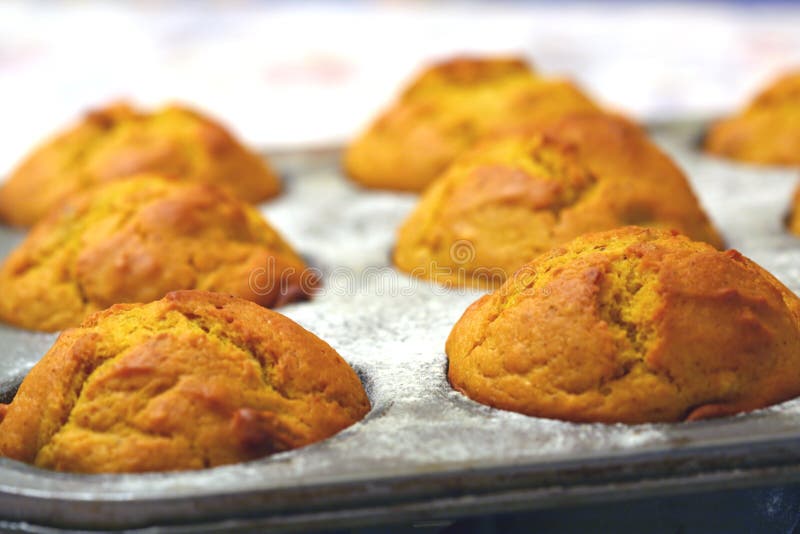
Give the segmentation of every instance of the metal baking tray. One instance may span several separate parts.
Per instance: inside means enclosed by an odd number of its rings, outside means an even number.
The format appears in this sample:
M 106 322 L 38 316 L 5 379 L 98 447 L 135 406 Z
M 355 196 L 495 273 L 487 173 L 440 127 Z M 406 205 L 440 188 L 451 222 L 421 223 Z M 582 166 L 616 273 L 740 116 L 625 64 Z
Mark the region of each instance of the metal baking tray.
M 80 475 L 50 472 L 0 458 L 0 529 L 36 532 L 113 528 L 186 531 L 329 528 L 399 521 L 421 521 L 559 505 L 800 480 L 800 399 L 745 415 L 695 423 L 626 425 L 577 424 L 531 417 L 484 407 L 453 391 L 446 380 L 445 340 L 454 322 L 480 293 L 448 290 L 402 275 L 391 268 L 389 259 L 396 228 L 415 204 L 416 195 L 360 190 L 340 175 L 337 150 L 269 155 L 285 177 L 286 194 L 262 207 L 269 220 L 325 275 L 325 289 L 313 300 L 279 310 L 329 342 L 360 373 L 374 407 L 364 420 L 323 442 L 256 461 L 199 471 L 127 475 Z M 782 223 L 799 174 L 795 171 L 734 164 L 702 155 L 695 149 L 703 122 L 656 124 L 654 137 L 687 171 L 705 207 L 730 244 L 771 271 L 794 291 L 800 291 L 800 240 L 787 234 Z M 9 401 L 22 378 L 54 341 L 55 335 L 31 333 L 3 326 L 0 332 L 0 400 Z M 0 256 L 5 256 L 24 236 L 19 231 L 0 229 Z

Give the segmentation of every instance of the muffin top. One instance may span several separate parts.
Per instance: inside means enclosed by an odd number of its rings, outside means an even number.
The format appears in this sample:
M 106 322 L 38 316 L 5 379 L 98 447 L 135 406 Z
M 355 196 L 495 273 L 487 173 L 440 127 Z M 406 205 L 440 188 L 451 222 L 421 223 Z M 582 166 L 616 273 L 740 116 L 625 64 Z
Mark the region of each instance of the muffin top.
M 548 121 L 570 111 L 595 109 L 596 105 L 569 81 L 538 77 L 521 58 L 456 58 L 427 68 L 403 91 L 399 99 L 387 110 L 361 135 L 350 144 L 345 155 L 345 166 L 350 177 L 363 185 L 371 187 L 415 191 L 423 189 L 460 153 L 475 143 L 479 137 L 509 127 Z
M 233 294 L 267 306 L 274 306 L 302 296 L 314 286 L 304 262 L 255 209 L 224 190 L 212 185 L 169 180 L 157 175 L 139 175 L 103 185 L 89 192 L 70 197 L 63 206 L 36 225 L 0 268 L 0 319 L 30 329 L 51 331 L 78 325 L 90 313 L 120 302 L 146 302 L 160 298 L 169 291 L 180 289 L 202 289 Z
M 206 116 L 182 106 L 172 105 L 153 112 L 140 111 L 122 102 L 89 113 L 77 124 L 52 138 L 28 155 L 0 188 L 0 219 L 17 226 L 30 226 L 42 218 L 68 194 L 87 190 L 105 182 L 143 172 L 156 172 L 189 181 L 215 184 L 229 189 L 238 197 L 249 202 L 258 202 L 279 193 L 280 184 L 275 174 L 262 158 L 245 148 L 222 126 Z
M 507 81 L 513 79 L 528 79 L 535 75 L 532 67 L 525 59 L 517 57 L 500 57 L 484 58 L 472 56 L 460 56 L 449 60 L 440 62 L 430 66 L 418 74 L 401 93 L 401 99 L 422 98 L 426 95 L 435 94 L 440 91 L 456 91 L 473 89 L 483 85 Z
M 775 81 L 755 97 L 740 113 L 721 120 L 712 125 L 704 139 L 705 151 L 728 158 L 752 163 L 800 166 L 800 69 L 786 74 Z
M 250 460 L 319 441 L 362 419 L 371 406 L 357 375 L 330 346 L 289 319 L 243 299 L 200 291 L 177 291 L 146 305 L 119 304 L 89 317 L 81 327 L 65 331 L 25 379 L 11 404 L 0 415 L 0 455 L 55 470 L 91 473 L 160 471 L 197 469 Z
M 800 300 L 765 270 L 735 251 L 720 252 L 706 243 L 695 242 L 673 232 L 635 227 L 627 227 L 580 237 L 533 260 L 518 271 L 499 290 L 474 302 L 454 327 L 446 343 L 450 383 L 457 389 L 478 402 L 535 416 L 585 422 L 632 423 L 702 419 L 756 409 L 800 395 Z
M 593 112 L 570 115 L 544 128 L 528 128 L 489 138 L 459 157 L 425 192 L 415 210 L 400 228 L 394 254 L 395 264 L 402 270 L 447 284 L 495 287 L 521 266 L 540 254 L 581 234 L 633 224 L 677 229 L 696 239 L 722 247 L 722 241 L 700 206 L 682 172 L 652 143 L 638 126 L 618 116 Z

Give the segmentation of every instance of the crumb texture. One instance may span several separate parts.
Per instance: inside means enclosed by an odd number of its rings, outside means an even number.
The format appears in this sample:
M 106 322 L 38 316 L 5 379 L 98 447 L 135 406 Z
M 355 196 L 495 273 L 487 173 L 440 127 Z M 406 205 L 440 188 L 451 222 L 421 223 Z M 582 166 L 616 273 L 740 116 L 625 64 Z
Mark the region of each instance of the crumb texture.
M 673 232 L 633 227 L 582 236 L 526 264 L 497 291 L 473 303 L 455 325 L 446 344 L 451 386 L 480 403 L 529 415 L 583 422 L 630 423 L 683 421 L 728 415 L 760 408 L 800 395 L 800 382 L 796 370 L 800 364 L 800 300 L 766 271 L 735 251 L 722 252 Z
M 46 141 L 29 155 L 12 173 L 0 189 L 0 219 L 17 226 L 30 226 L 42 218 L 69 194 L 87 190 L 105 182 L 145 172 L 163 173 L 187 181 L 213 184 L 228 188 L 238 197 L 249 202 L 261 201 L 276 195 L 281 187 L 275 173 L 263 159 L 240 144 L 223 126 L 198 112 L 182 106 L 173 105 L 151 113 L 138 110 L 125 103 L 118 103 L 89 113 L 76 125 Z
M 416 208 L 400 228 L 393 260 L 401 270 L 448 284 L 495 287 L 520 267 L 540 254 L 582 234 L 630 225 L 676 229 L 694 238 L 722 248 L 723 242 L 700 205 L 686 178 L 677 166 L 652 143 L 638 126 L 621 117 L 596 112 L 568 115 L 544 127 L 530 127 L 488 138 L 458 158 L 425 192 Z M 460 257 L 453 250 L 457 243 L 469 245 L 471 253 Z
M 0 269 L 0 318 L 14 325 L 36 330 L 53 331 L 77 325 L 90 313 L 120 302 L 149 302 L 177 289 L 200 289 L 233 294 L 271 307 L 304 296 L 302 277 L 306 267 L 303 261 L 254 208 L 216 186 L 176 181 L 150 174 L 112 182 L 89 192 L 73 196 L 63 206 L 35 226 L 21 245 L 12 252 Z
M 80 328 L 67 330 L 27 376 L 10 406 L 0 406 L 0 451 L 2 455 L 49 469 L 88 473 L 162 471 L 204 468 L 250 460 L 309 444 L 328 437 L 363 418 L 371 406 L 357 375 L 330 346 L 286 317 L 245 300 L 201 291 L 178 291 L 147 305 L 118 305 L 90 317 Z
M 766 164 L 800 166 L 800 70 L 788 73 L 776 80 L 762 91 L 739 113 L 721 120 L 712 125 L 704 139 L 704 147 L 707 152 L 727 158 L 759 164 Z
M 479 137 L 495 131 L 548 120 L 570 111 L 597 109 L 595 104 L 569 81 L 539 77 L 522 59 L 460 57 L 434 65 L 418 75 L 395 102 L 347 148 L 344 164 L 350 177 L 364 186 L 400 190 L 419 191 L 425 188 L 456 156 L 475 143 Z

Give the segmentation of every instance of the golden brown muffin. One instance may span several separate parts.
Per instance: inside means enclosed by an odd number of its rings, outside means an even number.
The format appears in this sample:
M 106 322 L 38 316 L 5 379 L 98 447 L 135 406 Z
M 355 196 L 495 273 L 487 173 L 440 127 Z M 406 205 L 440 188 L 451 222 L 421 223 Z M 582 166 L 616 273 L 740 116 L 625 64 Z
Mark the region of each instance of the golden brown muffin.
M 25 379 L 0 424 L 0 454 L 44 468 L 85 473 L 162 471 L 197 469 L 250 460 L 313 443 L 330 436 L 362 419 L 371 407 L 357 375 L 329 345 L 284 316 L 238 298 L 201 291 L 177 291 L 147 305 L 117 305 L 89 317 L 81 327 L 65 331 Z
M 71 197 L 63 206 L 35 226 L 21 245 L 12 252 L 0 269 L 0 318 L 9 323 L 31 329 L 52 331 L 79 324 L 90 313 L 120 302 L 147 302 L 160 298 L 169 291 L 180 289 L 201 289 L 232 294 L 271 307 L 302 296 L 312 289 L 313 283 L 303 261 L 254 208 L 216 186 L 167 180 L 155 175 L 141 175 L 107 184 L 92 191 Z
M 451 331 L 446 347 L 449 363 L 449 379 L 454 388 L 483 404 L 536 416 L 584 422 L 666 422 L 718 417 L 757 409 L 800 395 L 800 300 L 770 274 L 734 250 L 723 252 L 670 231 L 628 227 L 600 233 L 584 235 L 535 259 L 520 270 L 496 292 L 473 303 Z
M 17 226 L 30 226 L 42 218 L 68 194 L 87 190 L 108 181 L 144 172 L 156 172 L 195 182 L 209 183 L 229 188 L 240 198 L 249 202 L 261 201 L 277 194 L 281 187 L 275 174 L 261 157 L 245 148 L 222 126 L 208 117 L 182 106 L 169 106 L 152 113 L 136 110 L 123 102 L 89 113 L 77 125 L 47 141 L 26 158 L 0 188 L 0 219 Z
M 419 204 L 400 229 L 393 260 L 401 270 L 442 283 L 494 288 L 521 266 L 540 254 L 581 234 L 633 224 L 677 229 L 694 238 L 721 248 L 722 241 L 700 206 L 682 172 L 647 137 L 639 127 L 621 117 L 592 112 L 568 116 L 543 129 L 511 133 L 488 139 L 458 158 L 423 195 Z
M 759 164 L 800 165 L 800 70 L 781 77 L 763 91 L 740 113 L 717 122 L 709 129 L 704 142 L 706 151 L 727 158 Z
M 790 211 L 786 220 L 786 223 L 789 231 L 796 235 L 800 236 L 800 185 L 795 190 L 791 203 Z
M 345 167 L 352 180 L 369 187 L 416 191 L 422 190 L 457 156 L 483 135 L 506 128 L 551 120 L 567 112 L 597 108 L 577 87 L 565 80 L 544 79 L 535 75 L 523 60 L 496 58 L 490 59 L 458 58 L 429 67 L 402 94 L 400 98 L 348 147 L 345 156 Z

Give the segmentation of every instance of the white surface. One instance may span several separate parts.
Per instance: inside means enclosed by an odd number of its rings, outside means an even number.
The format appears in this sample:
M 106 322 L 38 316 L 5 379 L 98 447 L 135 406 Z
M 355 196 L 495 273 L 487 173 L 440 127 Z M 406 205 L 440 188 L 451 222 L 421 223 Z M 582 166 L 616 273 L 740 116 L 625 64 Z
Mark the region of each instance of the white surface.
M 800 7 L 789 4 L 731 5 L 708 3 L 660 4 L 614 3 L 612 7 L 586 3 L 375 3 L 147 2 L 72 2 L 63 4 L 7 0 L 0 3 L 0 174 L 6 173 L 37 142 L 78 115 L 84 108 L 124 96 L 149 105 L 172 99 L 191 102 L 217 114 L 255 145 L 308 145 L 346 139 L 391 98 L 394 91 L 424 60 L 461 52 L 524 52 L 545 72 L 568 74 L 579 79 L 590 91 L 609 104 L 645 118 L 715 113 L 738 105 L 751 91 L 781 69 L 800 62 Z

